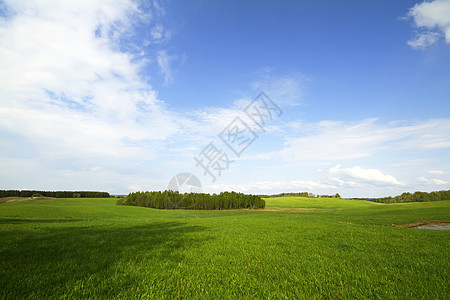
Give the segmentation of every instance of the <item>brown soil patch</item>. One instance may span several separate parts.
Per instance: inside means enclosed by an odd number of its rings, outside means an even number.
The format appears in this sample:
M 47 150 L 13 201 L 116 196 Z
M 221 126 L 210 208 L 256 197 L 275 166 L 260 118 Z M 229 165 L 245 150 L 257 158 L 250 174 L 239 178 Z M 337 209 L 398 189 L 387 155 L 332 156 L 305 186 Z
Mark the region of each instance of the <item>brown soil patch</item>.
M 52 197 L 3 197 L 5 198 L 0 198 L 0 203 L 11 203 L 24 202 L 42 200 L 47 200 L 56 199 Z
M 450 223 L 450 220 L 433 220 L 429 221 L 423 220 L 415 223 L 402 225 L 395 225 L 393 226 L 405 228 L 411 228 L 426 225 L 431 224 L 446 223 Z

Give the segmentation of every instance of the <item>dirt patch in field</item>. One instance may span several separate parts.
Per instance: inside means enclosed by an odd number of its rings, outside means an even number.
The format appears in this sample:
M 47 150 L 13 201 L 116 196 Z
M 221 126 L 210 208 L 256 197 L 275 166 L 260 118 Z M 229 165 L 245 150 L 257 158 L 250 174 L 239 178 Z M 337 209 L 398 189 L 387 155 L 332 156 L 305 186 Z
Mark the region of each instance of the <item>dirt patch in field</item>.
M 420 221 L 415 223 L 403 225 L 395 225 L 396 227 L 409 228 L 424 229 L 439 230 L 443 230 L 447 231 L 450 230 L 450 221 L 448 220 L 433 220 L 429 221 Z
M 265 208 L 262 210 L 266 211 L 270 211 L 287 212 L 300 212 L 313 211 L 317 209 L 315 208 L 278 208 L 274 207 L 276 208 Z
M 0 198 L 0 203 L 10 203 L 25 202 L 29 201 L 46 200 L 51 200 L 56 198 L 50 197 L 6 197 L 4 198 Z

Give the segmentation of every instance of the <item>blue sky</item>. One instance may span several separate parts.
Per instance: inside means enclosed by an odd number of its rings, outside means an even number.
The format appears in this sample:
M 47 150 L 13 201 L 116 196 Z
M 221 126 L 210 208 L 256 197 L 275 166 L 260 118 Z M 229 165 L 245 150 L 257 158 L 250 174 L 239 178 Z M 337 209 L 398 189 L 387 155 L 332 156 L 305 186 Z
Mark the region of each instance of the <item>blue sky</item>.
M 87 190 L 105 190 L 119 195 L 138 190 L 164 190 L 172 176 L 184 172 L 192 173 L 201 180 L 204 192 L 236 191 L 267 194 L 306 191 L 318 194 L 340 194 L 346 197 L 372 197 L 394 195 L 406 192 L 450 189 L 450 1 L 142 1 L 0 1 L 0 189 Z M 238 156 L 218 137 L 238 116 L 258 138 Z M 263 128 L 259 128 L 243 110 L 256 98 L 262 90 L 284 113 L 267 119 Z M 194 156 L 200 159 L 211 142 L 231 163 L 220 174 L 210 165 L 215 181 L 197 165 Z

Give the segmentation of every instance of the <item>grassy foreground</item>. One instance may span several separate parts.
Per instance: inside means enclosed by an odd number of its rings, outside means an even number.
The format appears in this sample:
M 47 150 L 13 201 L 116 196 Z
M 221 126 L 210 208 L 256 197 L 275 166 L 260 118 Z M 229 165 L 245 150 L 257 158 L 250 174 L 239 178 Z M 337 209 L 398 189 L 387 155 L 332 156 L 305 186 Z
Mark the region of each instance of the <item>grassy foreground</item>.
M 287 197 L 266 199 L 266 210 L 195 211 L 179 210 L 163 210 L 115 205 L 116 199 L 43 199 L 23 202 L 11 201 L 0 203 L 0 299 L 28 298 L 33 299 L 91 299 L 114 298 L 120 299 L 183 298 L 278 298 L 322 299 L 326 298 L 417 299 L 446 299 L 450 293 L 450 232 L 400 228 L 391 225 L 412 223 L 422 220 L 450 220 L 450 201 L 396 204 L 380 204 L 339 199 L 319 199 Z

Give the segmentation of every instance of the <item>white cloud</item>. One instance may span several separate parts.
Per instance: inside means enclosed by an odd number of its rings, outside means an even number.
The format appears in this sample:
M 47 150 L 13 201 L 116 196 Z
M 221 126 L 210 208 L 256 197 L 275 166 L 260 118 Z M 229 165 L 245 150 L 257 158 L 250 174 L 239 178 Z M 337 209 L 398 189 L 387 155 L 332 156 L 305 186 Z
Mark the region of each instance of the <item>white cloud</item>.
M 8 134 L 9 138 L 24 139 L 34 148 L 28 155 L 33 157 L 36 167 L 43 171 L 46 167 L 53 170 L 66 168 L 66 162 L 76 161 L 73 172 L 78 172 L 82 165 L 91 163 L 84 170 L 112 165 L 112 161 L 104 162 L 108 158 L 112 160 L 127 159 L 151 160 L 157 157 L 166 140 L 181 132 L 186 118 L 166 109 L 164 103 L 158 99 L 157 94 L 141 77 L 140 73 L 148 60 L 141 59 L 142 51 L 139 40 L 133 39 L 136 22 L 151 24 L 152 13 L 138 8 L 136 2 L 126 0 L 110 1 L 14 1 L 2 3 L 9 13 L 0 18 L 0 115 L 0 134 Z M 0 154 L 7 160 L 14 161 L 18 151 L 12 146 Z M 99 159 L 104 165 L 97 165 Z M 139 56 L 134 55 L 138 48 Z
M 1 142 L 8 145 L 8 150 L 3 149 L 0 158 L 12 164 L 33 166 L 28 173 L 36 175 L 48 171 L 48 177 L 75 178 L 89 186 L 97 181 L 99 174 L 123 185 L 117 189 L 123 189 L 137 178 L 120 179 L 122 174 L 132 171 L 146 179 L 152 170 L 141 166 L 150 160 L 161 164 L 165 157 L 175 158 L 171 164 L 178 168 L 187 155 L 207 145 L 207 138 L 218 134 L 238 115 L 245 117 L 241 106 L 254 99 L 241 99 L 228 108 L 212 107 L 196 112 L 177 113 L 168 109 L 163 101 L 159 100 L 156 92 L 140 75 L 149 60 L 156 61 L 167 85 L 173 81 L 173 63 L 186 58 L 178 55 L 171 55 L 164 49 L 151 53 L 145 53 L 145 39 L 132 39 L 135 29 L 149 28 L 147 37 L 152 41 L 167 38 L 168 32 L 157 17 L 164 14 L 164 9 L 155 1 L 155 12 L 142 11 L 134 1 L 120 0 L 109 2 L 99 1 L 7 1 L 4 6 L 12 13 L 0 18 L 0 124 L 0 135 L 6 134 L 8 139 L 25 140 L 29 150 L 24 154 L 17 150 L 18 146 L 14 141 Z M 0 181 L 14 185 L 6 171 L 0 174 Z M 164 171 L 158 170 L 152 175 L 159 179 Z M 190 165 L 194 167 L 192 155 L 188 157 Z M 182 149 L 182 154 L 167 151 Z M 206 142 L 193 144 L 199 140 Z
M 150 30 L 150 34 L 153 40 L 151 41 L 154 43 L 161 43 L 166 41 L 170 39 L 172 34 L 171 33 L 171 32 L 164 28 L 165 27 L 161 24 L 157 24 Z
M 154 39 L 161 39 L 163 36 L 164 30 L 161 24 L 159 24 L 155 26 L 151 29 L 151 34 Z
M 425 183 L 435 185 L 441 185 L 450 184 L 450 181 L 446 181 L 439 179 L 432 178 L 432 179 L 427 178 L 423 177 L 419 177 L 418 180 Z
M 242 104 L 246 104 L 250 103 L 250 100 L 244 101 L 239 100 L 237 105 L 233 104 L 229 108 L 215 107 L 206 107 L 201 110 L 194 112 L 193 117 L 199 121 L 197 131 L 202 132 L 203 136 L 217 135 L 221 133 L 237 116 L 243 121 L 253 130 L 258 130 L 258 128 L 244 112 L 245 106 L 241 106 Z
M 333 177 L 330 179 L 332 182 L 336 182 L 340 187 L 355 187 L 359 185 L 356 181 L 352 180 L 344 180 L 340 178 Z
M 160 1 L 154 0 L 152 3 L 153 6 L 156 12 L 159 16 L 164 16 L 166 12 L 165 13 L 165 8 L 158 2 Z
M 425 33 L 421 33 L 416 35 L 414 39 L 407 42 L 412 48 L 417 49 L 424 49 L 433 44 L 438 40 L 439 36 L 439 34 L 434 32 L 427 32 Z
M 44 113 L 69 113 L 73 115 L 94 116 L 97 121 L 109 118 L 121 121 L 135 119 L 143 114 L 159 113 L 163 109 L 162 102 L 157 99 L 156 94 L 138 75 L 144 64 L 130 53 L 121 51 L 121 37 L 132 34 L 126 31 L 131 29 L 131 23 L 145 16 L 145 12 L 139 11 L 133 1 L 117 1 L 111 6 L 108 2 L 98 1 L 52 2 L 14 1 L 8 5 L 14 9 L 16 14 L 5 20 L 0 32 L 0 57 L 2 65 L 0 72 L 0 84 L 3 107 L 22 109 Z
M 261 79 L 251 84 L 251 86 L 255 91 L 250 95 L 246 92 L 238 98 L 234 99 L 228 107 L 216 107 L 218 106 L 204 107 L 195 111 L 186 111 L 185 114 L 190 120 L 189 131 L 193 133 L 204 142 L 208 139 L 219 134 L 238 116 L 250 128 L 258 135 L 277 132 L 278 133 L 283 132 L 283 129 L 279 122 L 283 119 L 277 114 L 273 114 L 272 119 L 268 118 L 263 130 L 248 117 L 244 110 L 255 98 L 262 91 L 279 107 L 286 105 L 297 105 L 301 94 L 301 86 L 302 78 L 297 75 L 285 75 L 277 76 L 269 75 L 270 71 L 265 71 Z M 290 94 L 288 98 L 282 96 Z
M 252 86 L 254 90 L 258 91 L 263 91 L 276 103 L 281 106 L 286 105 L 291 106 L 295 106 L 301 104 L 301 99 L 303 95 L 303 85 L 307 78 L 303 75 L 297 73 L 287 74 L 280 76 L 273 75 L 272 69 L 266 68 L 260 74 L 261 78 L 253 82 Z
M 340 168 L 340 165 L 336 165 L 336 166 L 330 169 L 329 172 L 331 174 L 345 177 L 349 177 L 355 179 L 360 180 L 377 185 L 381 184 L 384 185 L 403 185 L 403 183 L 399 182 L 394 176 L 388 175 L 383 174 L 380 170 L 376 169 L 364 169 L 359 166 L 356 166 L 352 168 Z
M 165 84 L 167 85 L 173 82 L 171 64 L 175 57 L 168 55 L 166 51 L 164 50 L 159 50 L 157 56 L 157 61 L 160 68 L 162 75 L 163 73 Z
M 435 0 L 430 2 L 426 1 L 416 5 L 410 9 L 407 16 L 413 18 L 415 25 L 419 28 L 424 29 L 425 32 L 418 33 L 414 39 L 407 42 L 410 46 L 416 49 L 423 49 L 435 43 L 438 39 L 440 35 L 444 35 L 446 43 L 450 44 L 450 0 Z
M 445 175 L 450 174 L 450 171 L 434 170 L 429 170 L 428 172 L 429 174 L 438 175 Z
M 434 160 L 430 157 L 431 158 L 421 158 L 409 159 L 397 162 L 390 164 L 391 167 L 398 167 L 402 168 L 409 167 L 420 168 L 422 169 L 428 167 L 432 164 Z
M 307 124 L 297 127 L 292 127 L 291 137 L 287 137 L 284 148 L 280 151 L 280 155 L 287 161 L 291 163 L 301 163 L 311 161 L 333 161 L 347 159 L 352 159 L 368 157 L 383 150 L 402 149 L 417 149 L 427 150 L 449 148 L 450 144 L 450 119 L 436 119 L 420 121 L 410 123 L 394 122 L 382 124 L 375 119 L 368 119 L 357 122 L 329 121 Z M 292 137 L 292 135 L 300 135 L 304 135 L 299 137 Z
M 203 137 L 208 137 L 215 136 L 219 134 L 229 126 L 237 116 L 253 131 L 258 135 L 281 131 L 280 127 L 277 123 L 281 120 L 280 116 L 275 113 L 270 117 L 268 115 L 264 120 L 265 122 L 262 130 L 244 111 L 245 109 L 259 94 L 251 96 L 254 98 L 244 97 L 237 99 L 228 107 L 206 107 L 191 113 L 190 116 L 197 121 L 192 128 Z

